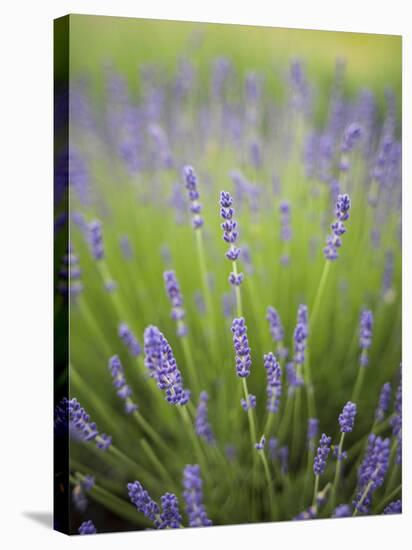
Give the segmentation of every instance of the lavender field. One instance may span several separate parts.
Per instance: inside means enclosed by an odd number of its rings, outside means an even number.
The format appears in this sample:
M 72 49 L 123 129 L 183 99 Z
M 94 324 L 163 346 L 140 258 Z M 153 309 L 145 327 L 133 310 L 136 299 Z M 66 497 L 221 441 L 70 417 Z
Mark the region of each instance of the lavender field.
M 126 59 L 132 43 L 139 50 L 139 32 L 133 33 L 133 20 L 129 20 L 123 44 L 120 19 L 112 38 L 114 60 L 98 50 L 92 36 L 89 56 L 74 42 L 71 58 L 69 148 L 62 147 L 55 159 L 55 242 L 56 320 L 69 307 L 69 361 L 61 378 L 56 380 L 55 445 L 69 434 L 70 486 L 64 488 L 70 501 L 70 532 L 83 534 L 132 529 L 157 529 L 401 513 L 402 416 L 401 361 L 401 174 L 400 78 L 395 37 L 317 33 L 312 48 L 297 48 L 285 46 L 285 55 L 264 56 L 272 32 L 276 47 L 289 31 L 269 29 L 170 23 L 174 33 L 157 40 L 146 32 L 136 65 Z M 369 44 L 375 43 L 392 54 L 393 67 L 387 57 L 380 66 Z M 70 376 L 69 393 L 64 394 L 64 376 Z M 250 31 L 250 52 L 243 41 Z M 243 43 L 237 53 L 235 33 Z M 64 230 L 69 213 L 69 233 Z

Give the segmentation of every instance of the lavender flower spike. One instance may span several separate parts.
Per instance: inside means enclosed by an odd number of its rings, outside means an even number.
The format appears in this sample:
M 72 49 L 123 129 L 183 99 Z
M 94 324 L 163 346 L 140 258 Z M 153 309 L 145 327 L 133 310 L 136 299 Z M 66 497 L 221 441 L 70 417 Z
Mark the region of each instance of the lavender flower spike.
M 200 214 L 202 207 L 199 201 L 200 196 L 197 187 L 197 177 L 193 167 L 188 165 L 183 167 L 183 175 L 191 204 L 190 211 L 193 215 L 192 220 L 192 224 L 194 229 L 198 229 L 203 226 L 204 221 Z
M 355 418 L 357 410 L 356 404 L 351 402 L 347 402 L 344 407 L 341 414 L 340 413 L 339 418 L 340 432 L 345 433 L 352 432 Z
M 388 515 L 394 514 L 398 514 L 402 513 L 402 501 L 400 500 L 399 500 L 391 502 L 388 506 L 387 505 L 383 511 L 383 514 Z
M 85 535 L 98 533 L 96 528 L 91 520 L 87 520 L 82 523 L 79 528 L 78 531 L 80 535 Z
M 251 358 L 251 352 L 247 336 L 247 327 L 244 318 L 240 317 L 233 320 L 231 329 L 233 334 L 233 341 L 235 352 L 235 356 L 237 376 L 244 378 L 250 376 Z
M 99 220 L 94 220 L 88 223 L 87 230 L 87 234 L 90 250 L 95 260 L 100 260 L 104 258 L 104 252 L 102 232 L 101 223 Z
M 313 451 L 313 440 L 317 437 L 319 428 L 319 420 L 316 418 L 309 418 L 308 420 L 307 435 L 308 445 L 309 449 Z
M 356 510 L 365 514 L 370 510 L 372 494 L 383 484 L 385 476 L 389 466 L 390 450 L 390 438 L 383 439 L 372 434 L 368 437 L 368 444 L 364 459 L 359 468 L 358 475 L 358 490 L 357 495 L 353 504 Z
M 97 447 L 105 452 L 110 446 L 112 441 L 111 437 L 99 432 L 95 423 L 90 421 L 90 417 L 85 410 L 75 398 L 71 398 L 67 404 L 68 419 L 70 432 L 74 433 L 75 436 L 84 441 L 95 441 Z
M 351 509 L 349 505 L 345 504 L 341 504 L 336 507 L 332 515 L 333 518 L 339 518 L 350 517 L 351 515 Z
M 326 247 L 323 249 L 326 260 L 336 260 L 338 257 L 338 248 L 342 246 L 341 236 L 346 232 L 346 228 L 343 222 L 349 219 L 349 212 L 351 205 L 351 200 L 347 194 L 339 194 L 337 199 L 335 208 L 336 220 L 335 222 L 331 224 L 332 233 L 327 238 Z
M 183 483 L 184 491 L 183 495 L 186 506 L 186 513 L 188 517 L 190 527 L 212 526 L 212 521 L 207 516 L 206 510 L 203 501 L 202 482 L 199 465 L 186 465 L 183 471 Z
M 184 322 L 185 312 L 183 305 L 183 299 L 178 281 L 177 280 L 175 272 L 170 270 L 163 273 L 166 291 L 172 307 L 172 314 L 171 312 L 172 319 L 176 321 L 177 325 L 177 335 L 181 337 L 187 335 L 187 326 Z
M 118 328 L 118 334 L 120 338 L 128 349 L 130 353 L 134 358 L 141 354 L 141 347 L 139 343 L 134 335 L 126 323 L 121 323 Z
M 229 249 L 226 254 L 226 257 L 233 262 L 234 266 L 236 261 L 239 257 L 240 253 L 240 249 L 235 246 L 238 235 L 238 226 L 237 222 L 233 217 L 235 212 L 232 207 L 233 201 L 232 196 L 227 191 L 221 191 L 220 196 L 220 215 L 224 221 L 221 225 L 223 232 L 223 238 L 229 245 Z M 243 280 L 243 273 L 238 273 L 235 268 L 229 277 L 229 282 L 234 286 L 239 286 Z
M 180 528 L 181 526 L 182 518 L 179 511 L 179 506 L 177 497 L 172 493 L 165 493 L 161 498 L 162 511 L 159 517 L 159 523 L 157 526 L 158 529 L 175 528 Z
M 257 443 L 255 443 L 255 448 L 259 451 L 263 451 L 264 448 L 266 443 L 266 439 L 264 435 L 262 435 L 260 441 Z
M 281 368 L 273 353 L 271 353 L 264 355 L 264 366 L 266 370 L 267 380 L 267 410 L 272 413 L 276 413 L 279 408 L 280 399 L 282 391 L 282 384 L 281 379 L 282 373 Z
M 327 459 L 330 452 L 331 438 L 327 436 L 323 433 L 320 439 L 319 446 L 317 450 L 317 453 L 314 459 L 313 470 L 316 476 L 323 474 L 324 470 L 325 470 L 326 466 Z
M 390 383 L 385 383 L 383 386 L 380 394 L 378 406 L 375 413 L 375 421 L 381 421 L 384 419 L 385 415 L 389 408 L 391 399 L 392 388 Z
M 169 403 L 177 405 L 185 405 L 188 401 L 190 397 L 190 391 L 183 388 L 182 378 L 172 351 L 171 347 L 164 336 L 156 326 L 150 326 L 145 329 L 144 336 L 145 365 L 148 369 L 151 376 L 156 380 L 158 388 L 166 392 L 166 399 Z
M 199 398 L 199 402 L 195 422 L 195 428 L 196 434 L 204 439 L 206 443 L 210 445 L 214 444 L 215 440 L 213 432 L 210 424 L 208 418 L 208 395 L 206 391 L 201 391 Z
M 370 310 L 362 310 L 360 317 L 359 341 L 362 352 L 359 360 L 362 367 L 366 367 L 369 361 L 368 358 L 368 349 L 370 348 L 372 340 L 373 315 Z
M 253 409 L 256 408 L 256 396 L 249 394 L 247 398 L 247 400 L 243 398 L 240 400 L 242 408 L 246 413 L 249 409 Z
M 283 345 L 284 333 L 284 329 L 279 315 L 276 309 L 272 306 L 268 306 L 267 311 L 266 318 L 269 323 L 269 328 L 272 338 L 277 344 L 277 352 L 280 358 L 281 359 L 285 359 L 287 355 L 287 349 Z
M 131 387 L 127 385 L 126 381 L 123 367 L 118 356 L 116 354 L 110 358 L 109 363 L 109 369 L 111 373 L 113 380 L 113 385 L 117 390 L 117 394 L 120 398 L 124 400 L 125 404 L 125 411 L 128 415 L 134 412 L 138 409 L 138 407 L 131 398 L 132 392 Z
M 158 523 L 158 518 L 160 513 L 160 509 L 157 503 L 152 499 L 147 491 L 143 487 L 139 481 L 135 481 L 132 483 L 128 483 L 127 487 L 128 491 L 129 498 L 136 507 L 138 511 L 144 514 L 144 515 L 155 523 L 156 527 Z

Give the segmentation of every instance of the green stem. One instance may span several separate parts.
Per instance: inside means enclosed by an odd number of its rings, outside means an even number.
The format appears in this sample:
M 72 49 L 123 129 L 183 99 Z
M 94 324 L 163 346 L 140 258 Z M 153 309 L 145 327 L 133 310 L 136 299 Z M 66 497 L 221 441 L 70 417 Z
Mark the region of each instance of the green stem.
M 399 484 L 396 488 L 391 491 L 379 504 L 376 509 L 376 514 L 381 513 L 388 504 L 393 501 L 396 496 L 402 489 L 402 484 Z
M 354 388 L 352 395 L 351 401 L 354 403 L 357 403 L 363 385 L 365 374 L 366 368 L 362 366 L 360 366 L 358 370 L 358 373 Z
M 275 502 L 273 485 L 268 464 L 267 459 L 264 453 L 264 450 L 258 452 L 261 458 L 263 465 L 267 484 L 269 493 L 270 508 L 271 512 L 271 519 L 274 520 L 276 516 Z
M 312 501 L 312 506 L 316 506 L 317 504 L 317 495 L 319 491 L 319 475 L 316 475 L 315 478 L 314 491 Z
M 336 495 L 338 488 L 340 477 L 342 458 L 341 460 L 342 455 L 343 445 L 345 436 L 345 432 L 342 432 L 339 444 L 337 457 L 337 461 L 334 480 L 332 488 L 331 497 L 331 509 L 333 510 L 335 507 L 336 499 Z
M 323 294 L 326 286 L 326 282 L 329 274 L 331 261 L 330 260 L 326 260 L 321 276 L 315 297 L 311 312 L 309 318 L 309 328 L 315 326 L 320 305 Z
M 165 481 L 171 485 L 169 486 L 176 488 L 175 482 L 170 475 L 154 452 L 151 447 L 143 437 L 140 441 L 142 447 L 149 459 L 153 464 Z

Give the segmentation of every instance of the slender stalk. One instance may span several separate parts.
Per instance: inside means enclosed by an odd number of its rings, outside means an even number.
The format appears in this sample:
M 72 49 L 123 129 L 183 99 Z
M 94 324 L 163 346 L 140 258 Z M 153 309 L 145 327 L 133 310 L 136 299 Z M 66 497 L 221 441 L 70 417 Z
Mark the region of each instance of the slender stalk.
M 192 385 L 194 389 L 197 394 L 199 393 L 199 384 L 197 374 L 194 365 L 193 357 L 187 336 L 183 336 L 180 338 L 187 368 L 189 373 L 189 377 Z
M 271 512 L 271 519 L 274 520 L 276 516 L 277 511 L 275 505 L 275 501 L 273 485 L 268 464 L 267 459 L 264 453 L 264 450 L 259 452 L 263 465 L 267 484 L 269 493 L 270 508 Z
M 352 402 L 357 403 L 363 385 L 365 374 L 366 368 L 362 366 L 360 366 L 358 370 L 358 374 L 356 380 L 351 400 Z
M 322 297 L 325 289 L 328 276 L 330 269 L 331 260 L 326 260 L 319 282 L 313 305 L 309 317 L 309 324 L 310 328 L 316 324 L 317 317 Z
M 376 509 L 376 514 L 381 513 L 388 504 L 393 501 L 397 494 L 401 492 L 402 488 L 402 484 L 400 484 L 394 489 L 386 496 L 384 498 L 379 504 Z
M 357 506 L 354 510 L 352 517 L 356 517 L 358 513 L 358 508 L 361 507 L 369 492 L 374 482 L 372 479 L 367 485 L 361 497 Z
M 345 434 L 345 432 L 342 432 L 339 444 L 337 457 L 337 461 L 334 480 L 331 493 L 331 509 L 335 508 L 336 499 L 336 495 L 338 488 L 340 477 L 342 459 L 341 459 Z
M 315 478 L 314 489 L 312 501 L 312 506 L 316 506 L 317 504 L 317 497 L 319 490 L 319 475 L 316 475 Z
M 211 317 L 213 314 L 213 310 L 212 299 L 210 290 L 207 278 L 207 271 L 203 239 L 203 232 L 201 228 L 195 229 L 198 258 L 201 275 L 202 287 L 206 305 L 207 313 Z
M 176 481 L 172 479 L 171 475 L 168 472 L 162 463 L 153 451 L 151 447 L 143 437 L 140 441 L 142 447 L 147 456 L 152 463 L 166 482 L 172 487 L 176 487 Z

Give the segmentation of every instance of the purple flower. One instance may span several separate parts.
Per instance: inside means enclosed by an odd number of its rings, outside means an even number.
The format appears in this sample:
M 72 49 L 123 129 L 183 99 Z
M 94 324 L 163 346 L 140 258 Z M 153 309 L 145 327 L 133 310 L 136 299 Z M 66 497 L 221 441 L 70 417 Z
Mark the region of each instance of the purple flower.
M 177 528 L 181 527 L 182 518 L 179 511 L 179 505 L 177 497 L 172 493 L 165 493 L 161 498 L 161 503 L 162 511 L 159 517 L 159 522 L 156 529 Z
M 212 526 L 212 521 L 207 516 L 206 510 L 203 501 L 203 494 L 202 487 L 203 483 L 201 478 L 199 465 L 186 465 L 183 471 L 183 483 L 184 491 L 183 496 L 186 506 L 186 513 L 188 517 L 190 527 Z
M 303 379 L 299 376 L 296 370 L 295 366 L 293 362 L 288 362 L 285 367 L 286 371 L 286 375 L 289 387 L 289 392 L 292 392 L 297 388 L 303 385 L 304 383 Z
M 138 511 L 142 513 L 156 524 L 157 524 L 160 512 L 158 504 L 152 499 L 147 491 L 143 487 L 139 481 L 135 481 L 132 483 L 128 483 L 127 488 L 130 501 L 135 505 Z
M 100 260 L 104 258 L 104 252 L 102 231 L 101 222 L 98 220 L 92 220 L 87 226 L 87 236 L 90 250 L 95 260 Z
M 370 510 L 372 494 L 383 484 L 385 476 L 389 466 L 390 450 L 390 438 L 382 439 L 381 437 L 371 434 L 368 439 L 368 444 L 363 462 L 361 464 L 358 471 L 358 486 L 357 495 L 353 503 L 354 507 L 359 511 L 365 514 Z
M 360 316 L 359 339 L 360 347 L 362 351 L 360 358 L 360 365 L 363 367 L 367 366 L 368 362 L 368 349 L 370 348 L 372 339 L 373 315 L 370 310 L 363 310 Z
M 133 357 L 137 357 L 141 352 L 141 347 L 139 343 L 134 335 L 126 323 L 120 323 L 118 330 L 118 334 L 120 338 L 128 349 L 130 353 Z
M 303 364 L 305 360 L 305 352 L 308 333 L 307 330 L 307 325 L 302 323 L 298 322 L 294 332 L 294 362 L 299 365 Z
M 165 271 L 163 275 L 166 291 L 172 307 L 172 311 L 171 315 L 173 320 L 177 321 L 177 334 L 181 337 L 187 335 L 187 326 L 184 322 L 185 312 L 183 305 L 183 300 L 179 284 L 174 271 Z
M 391 399 L 392 388 L 390 383 L 385 383 L 382 388 L 380 394 L 378 406 L 375 413 L 375 421 L 381 421 L 384 419 L 385 415 L 389 408 Z
M 126 235 L 124 235 L 120 237 L 119 242 L 121 251 L 124 258 L 124 259 L 129 260 L 133 257 L 133 252 L 130 241 L 129 237 Z
M 338 419 L 340 427 L 340 432 L 345 433 L 352 432 L 354 424 L 356 414 L 357 410 L 356 404 L 351 402 L 347 402 L 343 408 L 342 413 L 340 414 Z
M 274 461 L 277 457 L 278 445 L 278 439 L 274 437 L 271 437 L 268 442 L 270 458 Z
M 319 444 L 316 455 L 314 459 L 313 468 L 314 474 L 317 476 L 323 474 L 325 470 L 326 466 L 327 459 L 330 452 L 331 438 L 327 436 L 327 435 L 323 433 L 320 439 Z
M 262 435 L 260 441 L 257 443 L 255 443 L 255 448 L 259 451 L 263 451 L 264 448 L 266 443 L 266 439 L 264 435 Z
M 223 229 L 223 238 L 229 245 L 229 249 L 225 256 L 234 263 L 239 257 L 240 253 L 240 249 L 235 246 L 238 235 L 238 226 L 237 222 L 233 217 L 235 212 L 232 207 L 233 201 L 232 196 L 227 191 L 221 191 L 220 196 L 220 214 L 223 220 L 224 220 L 220 227 Z M 243 274 L 232 272 L 229 277 L 229 282 L 234 286 L 239 286 L 243 279 Z
M 342 142 L 341 151 L 347 153 L 352 150 L 361 137 L 362 135 L 362 128 L 356 123 L 350 123 L 345 129 Z
M 391 422 L 392 430 L 393 434 L 397 441 L 397 452 L 395 460 L 397 464 L 401 464 L 402 460 L 402 380 L 400 380 L 395 397 L 394 415 Z
M 349 218 L 349 212 L 351 205 L 350 197 L 346 194 L 339 194 L 336 202 L 335 209 L 336 221 L 331 224 L 332 233 L 327 238 L 326 248 L 323 249 L 326 260 L 334 260 L 338 258 L 338 248 L 340 248 L 342 243 L 341 236 L 346 232 L 346 228 L 343 222 Z
M 79 259 L 73 252 L 72 246 L 69 242 L 68 253 L 63 256 L 59 273 L 58 290 L 63 296 L 75 299 L 83 290 L 83 286 L 80 280 L 81 276 L 81 271 L 79 265 Z
M 193 215 L 192 220 L 193 229 L 197 229 L 203 226 L 203 219 L 200 215 L 202 208 L 201 204 L 199 201 L 200 196 L 197 187 L 197 177 L 193 167 L 188 165 L 183 167 L 183 176 L 191 205 L 190 206 L 190 211 Z
M 231 329 L 233 334 L 233 341 L 235 353 L 236 368 L 237 376 L 242 377 L 247 377 L 250 375 L 251 359 L 251 352 L 248 341 L 247 334 L 247 327 L 244 318 L 240 317 L 233 320 Z
M 316 418 L 309 418 L 308 421 L 307 432 L 307 436 L 308 444 L 309 448 L 313 450 L 313 440 L 317 437 L 319 429 L 319 420 Z
M 243 398 L 240 400 L 243 410 L 247 412 L 249 409 L 253 409 L 256 408 L 256 396 L 249 394 L 247 398 L 247 400 Z
M 85 535 L 98 533 L 96 528 L 91 520 L 87 520 L 82 523 L 79 528 L 78 531 L 80 535 Z
M 67 403 L 68 419 L 71 433 L 84 441 L 95 441 L 97 447 L 102 450 L 107 450 L 111 444 L 111 437 L 98 432 L 96 424 L 90 421 L 90 417 L 85 410 L 75 398 L 71 398 Z
M 287 350 L 282 344 L 284 337 L 284 329 L 279 315 L 276 309 L 272 306 L 268 306 L 266 318 L 269 323 L 269 327 L 272 338 L 278 345 L 278 352 L 280 359 L 285 359 L 287 355 Z
M 281 240 L 287 242 L 291 240 L 292 236 L 291 223 L 290 204 L 286 201 L 282 201 L 279 206 L 280 219 L 281 227 Z
M 90 475 L 85 475 L 81 483 L 82 488 L 86 491 L 91 491 L 95 484 L 95 480 L 94 476 Z
M 387 505 L 383 511 L 383 514 L 387 515 L 396 514 L 401 514 L 402 512 L 402 501 L 400 500 L 399 500 L 391 502 L 388 506 Z
M 292 519 L 296 521 L 314 519 L 317 515 L 317 507 L 315 506 L 310 506 L 308 509 L 300 513 Z
M 181 405 L 185 405 L 188 401 L 190 397 L 190 391 L 183 388 L 182 378 L 172 351 L 171 347 L 164 336 L 157 327 L 151 325 L 145 329 L 144 336 L 145 365 L 149 371 L 151 377 L 156 380 L 158 388 L 166 392 L 166 399 L 170 404 Z
M 279 408 L 280 399 L 282 391 L 282 383 L 281 379 L 282 373 L 280 365 L 271 351 L 269 354 L 264 355 L 264 366 L 266 370 L 267 382 L 267 410 L 272 413 L 276 413 Z
M 336 507 L 332 515 L 333 518 L 339 518 L 350 517 L 351 515 L 351 509 L 349 505 L 345 504 L 341 504 Z
M 126 381 L 123 367 L 119 358 L 116 354 L 110 358 L 108 366 L 112 376 L 113 380 L 113 384 L 117 391 L 117 395 L 124 400 L 125 404 L 125 411 L 128 415 L 134 412 L 139 408 L 131 399 L 132 392 L 131 387 L 127 385 Z
M 210 445 L 214 444 L 215 440 L 213 432 L 210 424 L 208 418 L 208 401 L 209 397 L 206 391 L 201 391 L 199 398 L 199 402 L 196 415 L 195 422 L 195 430 L 198 436 L 201 437 Z

